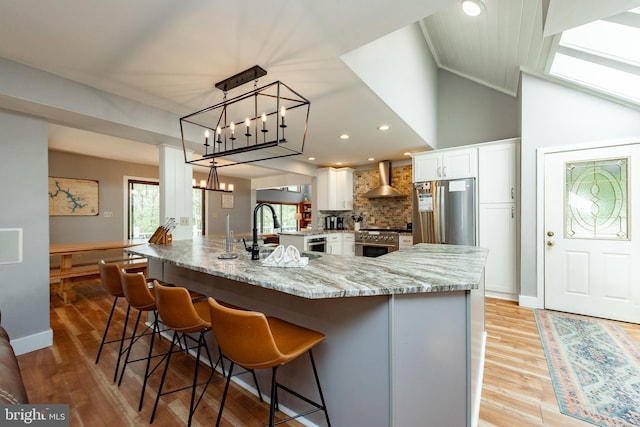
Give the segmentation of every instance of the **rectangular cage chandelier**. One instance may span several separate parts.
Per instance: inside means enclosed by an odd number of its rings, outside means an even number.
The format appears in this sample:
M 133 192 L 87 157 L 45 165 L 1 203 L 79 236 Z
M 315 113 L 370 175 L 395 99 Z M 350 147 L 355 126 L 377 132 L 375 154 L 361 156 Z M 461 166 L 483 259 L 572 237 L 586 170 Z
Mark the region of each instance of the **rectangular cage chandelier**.
M 182 142 L 186 163 L 213 168 L 219 168 L 302 154 L 307 131 L 310 106 L 310 101 L 279 80 L 258 88 L 257 81 L 268 72 L 257 65 L 217 83 L 216 87 L 224 92 L 224 101 L 180 118 Z M 251 81 L 254 81 L 254 89 L 227 99 L 228 91 Z

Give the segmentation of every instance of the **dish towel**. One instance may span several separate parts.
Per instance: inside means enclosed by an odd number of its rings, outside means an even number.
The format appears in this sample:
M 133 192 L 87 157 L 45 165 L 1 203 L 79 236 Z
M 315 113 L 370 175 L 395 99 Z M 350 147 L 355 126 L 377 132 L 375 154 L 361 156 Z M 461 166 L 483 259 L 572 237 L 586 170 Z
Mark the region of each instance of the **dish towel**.
M 274 251 L 266 258 L 262 261 L 262 265 L 274 267 L 305 267 L 308 263 L 308 257 L 301 257 L 299 251 L 295 246 L 291 245 L 285 248 L 283 245 L 278 245 Z

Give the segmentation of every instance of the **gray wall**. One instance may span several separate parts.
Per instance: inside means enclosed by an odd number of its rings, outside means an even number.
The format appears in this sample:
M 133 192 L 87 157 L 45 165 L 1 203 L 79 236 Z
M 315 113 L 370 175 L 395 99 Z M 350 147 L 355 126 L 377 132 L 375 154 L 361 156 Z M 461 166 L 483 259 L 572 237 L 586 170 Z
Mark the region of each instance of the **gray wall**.
M 463 78 L 444 70 L 438 70 L 438 148 L 446 148 L 511 138 L 520 137 L 519 99 Z
M 51 335 L 49 327 L 49 273 L 48 268 L 49 232 L 47 190 L 47 132 L 48 126 L 46 121 L 10 113 L 0 110 L 0 198 L 2 206 L 0 210 L 0 228 L 23 228 L 23 263 L 0 265 L 0 307 L 2 311 L 2 323 L 14 341 L 24 337 L 37 336 L 36 341 L 42 346 L 50 345 Z M 16 345 L 16 352 L 30 351 L 36 348 L 25 348 L 21 345 Z M 33 343 L 23 343 L 28 347 Z
M 220 182 L 229 183 L 234 183 L 234 189 L 233 193 L 234 202 L 233 209 L 222 209 L 222 195 L 231 193 L 224 193 L 208 191 L 206 195 L 207 201 L 207 220 L 206 228 L 209 235 L 222 235 L 226 233 L 226 215 L 230 214 L 230 228 L 235 234 L 251 232 L 251 226 L 253 207 L 251 203 L 251 180 L 232 177 L 226 177 L 220 174 L 219 178 Z
M 125 185 L 123 177 L 128 176 L 158 180 L 158 170 L 156 166 L 143 165 L 55 151 L 49 151 L 49 176 L 68 178 L 99 180 L 99 216 L 50 216 L 50 243 L 89 242 L 111 240 L 118 240 L 126 238 L 125 213 Z M 103 217 L 105 211 L 113 212 L 113 217 Z
M 49 176 L 99 180 L 99 215 L 83 217 L 49 217 L 50 228 L 49 232 L 51 243 L 86 242 L 108 240 L 116 240 L 126 238 L 126 223 L 125 210 L 126 190 L 124 176 L 153 180 L 157 180 L 159 175 L 157 166 L 137 164 L 55 151 L 49 151 Z M 234 209 L 221 209 L 221 192 L 207 192 L 207 228 L 210 234 L 224 233 L 226 226 L 226 213 L 231 213 L 233 228 L 246 232 L 250 231 L 250 180 L 226 177 L 220 174 L 219 181 L 234 184 Z M 207 179 L 206 174 L 194 173 L 195 180 Z M 103 217 L 103 211 L 113 212 L 113 217 Z
M 559 146 L 586 142 L 612 140 L 637 136 L 640 141 L 640 110 L 631 108 L 523 73 L 522 80 L 522 128 L 521 153 L 521 296 L 537 296 L 536 255 L 536 212 L 538 207 L 536 201 L 536 186 L 537 148 Z

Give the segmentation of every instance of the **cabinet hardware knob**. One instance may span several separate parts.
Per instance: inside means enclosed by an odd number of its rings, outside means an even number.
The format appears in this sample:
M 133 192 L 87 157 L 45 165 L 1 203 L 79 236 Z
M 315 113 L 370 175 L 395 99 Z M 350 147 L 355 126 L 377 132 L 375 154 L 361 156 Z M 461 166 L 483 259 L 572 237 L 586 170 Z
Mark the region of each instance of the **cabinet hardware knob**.
M 547 246 L 551 247 L 555 245 L 556 244 L 552 241 L 550 240 L 546 242 Z
M 547 236 L 552 237 L 554 236 L 554 232 L 552 231 L 548 231 L 547 234 Z

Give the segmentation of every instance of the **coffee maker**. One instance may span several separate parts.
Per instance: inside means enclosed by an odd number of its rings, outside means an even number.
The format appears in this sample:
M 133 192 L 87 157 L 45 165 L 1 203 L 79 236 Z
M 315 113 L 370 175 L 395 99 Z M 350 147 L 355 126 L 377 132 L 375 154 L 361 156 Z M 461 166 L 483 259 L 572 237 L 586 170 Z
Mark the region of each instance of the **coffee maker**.
M 337 227 L 337 216 L 332 215 L 328 215 L 330 216 L 325 217 L 325 229 L 328 230 L 335 230 Z
M 337 217 L 336 222 L 336 229 L 341 230 L 345 229 L 344 228 L 344 218 L 342 217 Z

